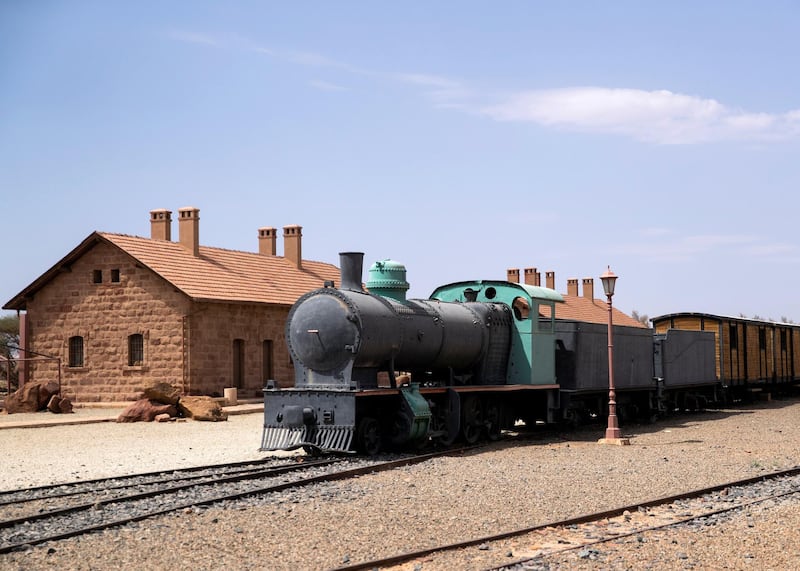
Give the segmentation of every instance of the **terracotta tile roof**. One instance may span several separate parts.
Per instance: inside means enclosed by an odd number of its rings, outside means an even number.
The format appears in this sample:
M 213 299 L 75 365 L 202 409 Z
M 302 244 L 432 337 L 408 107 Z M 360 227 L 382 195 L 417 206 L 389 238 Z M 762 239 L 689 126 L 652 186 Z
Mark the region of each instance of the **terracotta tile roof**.
M 580 321 L 592 323 L 608 324 L 608 309 L 605 300 L 591 299 L 581 296 L 562 294 L 565 303 L 556 306 L 556 315 L 557 319 Z M 614 325 L 619 325 L 645 328 L 646 326 L 640 322 L 617 309 L 612 304 L 612 317 Z
M 200 246 L 198 258 L 179 243 L 113 233 L 93 232 L 63 258 L 3 306 L 4 309 L 25 310 L 27 299 L 49 283 L 57 274 L 100 242 L 108 243 L 120 249 L 194 300 L 245 302 L 292 305 L 302 294 L 322 286 L 326 280 L 333 280 L 338 286 L 340 278 L 339 268 L 331 264 L 303 259 L 302 269 L 298 269 L 287 259 L 281 256 L 269 256 L 255 253 Z
M 195 256 L 179 243 L 112 233 L 97 233 L 100 237 L 115 245 L 195 300 L 249 302 L 292 305 L 302 294 L 320 287 L 327 280 L 332 280 L 338 285 L 340 277 L 339 269 L 331 264 L 303 259 L 301 270 L 297 268 L 283 256 L 268 256 L 253 252 L 238 251 L 204 246 L 199 246 L 199 258 Z

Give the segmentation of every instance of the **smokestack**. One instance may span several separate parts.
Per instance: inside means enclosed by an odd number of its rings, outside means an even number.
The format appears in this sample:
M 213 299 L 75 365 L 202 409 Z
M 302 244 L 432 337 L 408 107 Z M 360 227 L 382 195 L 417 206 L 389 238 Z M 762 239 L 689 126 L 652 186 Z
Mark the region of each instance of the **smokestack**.
M 302 235 L 302 227 L 298 225 L 289 225 L 284 227 L 284 257 L 292 263 L 299 269 L 302 267 L 302 245 L 301 241 Z
M 195 256 L 199 258 L 199 209 L 192 207 L 184 207 L 179 209 L 179 242 Z
M 553 271 L 547 271 L 546 274 L 546 287 L 549 289 L 555 289 L 555 272 Z
M 576 297 L 579 295 L 578 288 L 578 278 L 569 278 L 567 281 L 567 295 Z
M 540 278 L 536 268 L 524 268 L 524 283 L 528 285 L 536 286 L 540 286 Z
M 259 254 L 267 256 L 276 256 L 276 242 L 277 238 L 276 233 L 276 229 L 272 227 L 263 227 L 258 229 L 259 245 Z
M 151 239 L 158 240 L 171 241 L 171 211 L 164 209 L 157 209 L 150 212 L 151 230 Z
M 340 258 L 340 281 L 341 279 L 340 289 L 345 289 L 358 291 L 362 291 L 363 252 L 343 252 L 339 254 Z
M 585 299 L 594 300 L 594 295 L 593 278 L 583 278 L 583 295 Z
M 519 269 L 507 269 L 507 281 L 513 283 L 519 283 L 520 277 L 520 273 Z

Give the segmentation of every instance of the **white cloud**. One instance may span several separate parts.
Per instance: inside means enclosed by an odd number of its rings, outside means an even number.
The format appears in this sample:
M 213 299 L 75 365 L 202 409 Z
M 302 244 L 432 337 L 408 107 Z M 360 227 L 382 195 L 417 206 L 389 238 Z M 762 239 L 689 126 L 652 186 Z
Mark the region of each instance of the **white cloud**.
M 360 68 L 315 52 L 273 50 L 243 38 L 225 39 L 183 30 L 172 30 L 167 33 L 174 40 L 203 45 L 257 52 L 299 66 L 322 68 L 381 81 L 390 81 L 417 88 L 438 107 L 485 116 L 498 121 L 532 123 L 553 129 L 627 136 L 640 141 L 662 144 L 694 144 L 717 141 L 768 141 L 800 136 L 800 108 L 780 114 L 744 111 L 723 104 L 716 100 L 662 90 L 647 91 L 638 89 L 597 87 L 593 86 L 521 91 L 498 96 L 442 75 L 412 72 L 385 72 Z M 312 81 L 311 85 L 319 89 L 332 91 L 343 89 L 339 83 Z
M 343 86 L 325 81 L 319 80 L 313 80 L 308 83 L 315 88 L 324 91 L 345 91 L 348 89 Z
M 666 90 L 650 91 L 633 89 L 590 87 L 576 87 L 522 92 L 505 96 L 500 102 L 482 107 L 480 112 L 496 120 L 530 122 L 550 127 L 587 132 L 612 133 L 630 136 L 638 140 L 667 144 L 688 144 L 719 140 L 736 140 L 781 138 L 797 134 L 800 111 L 792 111 L 783 115 L 773 115 L 765 113 L 748 113 L 728 107 L 715 100 L 675 93 Z

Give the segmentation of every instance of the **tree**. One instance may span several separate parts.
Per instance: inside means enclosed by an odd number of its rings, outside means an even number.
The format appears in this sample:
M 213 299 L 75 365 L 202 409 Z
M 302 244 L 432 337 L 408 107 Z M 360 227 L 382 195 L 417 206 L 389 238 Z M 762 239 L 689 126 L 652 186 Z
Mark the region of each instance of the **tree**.
M 647 327 L 651 327 L 649 315 L 645 314 L 639 314 L 638 310 L 633 309 L 631 313 L 631 317 L 641 323 Z
M 16 360 L 18 356 L 19 338 L 19 317 L 14 314 L 9 315 L 0 316 L 0 387 L 6 389 L 11 392 L 12 387 L 16 387 L 18 382 L 18 372 Z

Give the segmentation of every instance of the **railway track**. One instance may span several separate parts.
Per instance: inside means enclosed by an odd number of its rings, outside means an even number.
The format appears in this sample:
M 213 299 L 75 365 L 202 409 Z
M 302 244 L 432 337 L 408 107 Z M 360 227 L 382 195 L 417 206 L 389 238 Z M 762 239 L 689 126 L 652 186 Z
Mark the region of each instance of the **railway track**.
M 54 485 L 0 493 L 0 554 L 51 541 L 56 541 L 138 521 L 151 517 L 210 504 L 283 491 L 312 484 L 350 478 L 418 463 L 440 456 L 458 454 L 478 446 L 415 455 L 382 461 L 359 458 L 333 458 L 308 460 L 300 463 L 250 462 L 210 466 L 79 482 L 72 484 Z
M 448 568 L 447 555 L 457 551 L 472 548 L 497 553 L 496 558 L 512 559 L 492 567 L 488 567 L 486 571 L 522 571 L 539 568 L 535 562 L 540 558 L 570 550 L 583 550 L 591 557 L 592 547 L 602 543 L 669 527 L 714 518 L 736 510 L 789 497 L 800 497 L 800 466 L 753 478 L 734 481 L 723 484 L 577 517 L 437 546 L 338 567 L 330 571 L 352 571 L 370 569 L 410 569 L 405 565 L 419 560 L 425 568 Z

